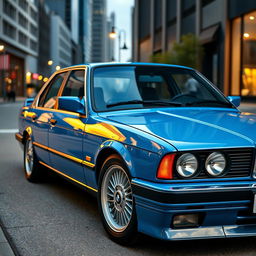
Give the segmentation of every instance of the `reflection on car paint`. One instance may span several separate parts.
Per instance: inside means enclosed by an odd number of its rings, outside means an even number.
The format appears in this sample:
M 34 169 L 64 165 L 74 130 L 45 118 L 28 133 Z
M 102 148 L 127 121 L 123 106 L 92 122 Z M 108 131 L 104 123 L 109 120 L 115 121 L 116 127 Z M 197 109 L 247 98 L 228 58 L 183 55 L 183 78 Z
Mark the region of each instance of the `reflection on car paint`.
M 124 141 L 127 139 L 126 138 L 117 128 L 112 125 L 105 123 L 87 124 L 83 123 L 80 119 L 71 118 L 67 117 L 69 118 L 64 118 L 63 121 L 64 121 L 70 125 L 75 129 L 77 130 L 81 130 L 87 133 L 99 136 L 106 138 L 108 138 L 119 141 Z

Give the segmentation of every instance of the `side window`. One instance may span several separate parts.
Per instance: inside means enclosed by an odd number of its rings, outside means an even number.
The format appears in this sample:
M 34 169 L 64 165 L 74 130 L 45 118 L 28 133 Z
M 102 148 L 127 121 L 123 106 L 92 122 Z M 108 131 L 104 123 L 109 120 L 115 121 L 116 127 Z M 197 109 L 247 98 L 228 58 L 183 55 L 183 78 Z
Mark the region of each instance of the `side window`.
M 84 81 L 85 71 L 83 70 L 76 70 L 72 71 L 68 79 L 63 91 L 62 96 L 78 96 L 76 97 L 82 98 L 84 95 Z
M 41 107 L 49 108 L 53 108 L 56 102 L 56 98 L 61 85 L 63 81 L 66 74 L 67 73 L 63 73 L 56 75 L 52 80 L 48 86 L 45 90 L 40 97 L 38 106 Z

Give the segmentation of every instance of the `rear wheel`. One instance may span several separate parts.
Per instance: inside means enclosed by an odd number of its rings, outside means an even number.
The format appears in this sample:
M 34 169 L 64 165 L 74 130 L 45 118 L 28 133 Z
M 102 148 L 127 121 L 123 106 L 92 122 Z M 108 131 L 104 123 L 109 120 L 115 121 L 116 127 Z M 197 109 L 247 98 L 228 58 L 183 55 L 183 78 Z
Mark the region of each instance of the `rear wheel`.
M 137 221 L 135 209 L 135 205 L 132 190 L 130 179 L 127 169 L 123 162 L 118 155 L 113 155 L 104 162 L 100 174 L 98 199 L 99 207 L 104 227 L 111 239 L 119 243 L 128 245 L 134 243 L 137 238 Z
M 26 179 L 30 181 L 31 182 L 37 182 L 41 180 L 42 176 L 42 167 L 39 162 L 36 156 L 31 138 L 30 137 L 26 139 L 24 146 L 24 168 Z

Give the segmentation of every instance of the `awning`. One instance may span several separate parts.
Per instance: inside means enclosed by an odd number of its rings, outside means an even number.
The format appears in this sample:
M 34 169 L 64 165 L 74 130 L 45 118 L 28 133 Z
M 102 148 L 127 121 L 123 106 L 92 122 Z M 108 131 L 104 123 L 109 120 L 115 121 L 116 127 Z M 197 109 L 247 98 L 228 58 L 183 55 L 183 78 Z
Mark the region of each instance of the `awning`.
M 219 24 L 212 26 L 204 30 L 200 33 L 199 40 L 201 44 L 205 44 L 215 41 L 217 38 L 217 32 L 220 26 Z

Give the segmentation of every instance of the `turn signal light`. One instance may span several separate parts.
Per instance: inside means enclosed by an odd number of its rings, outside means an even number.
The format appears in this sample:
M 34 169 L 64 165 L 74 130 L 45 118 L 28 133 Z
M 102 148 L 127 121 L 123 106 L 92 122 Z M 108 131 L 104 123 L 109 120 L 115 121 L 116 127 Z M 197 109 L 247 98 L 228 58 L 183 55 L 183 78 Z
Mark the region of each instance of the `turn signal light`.
M 175 156 L 175 154 L 170 154 L 165 156 L 164 156 L 160 163 L 157 173 L 157 178 L 160 179 L 172 179 L 173 177 L 173 168 Z

